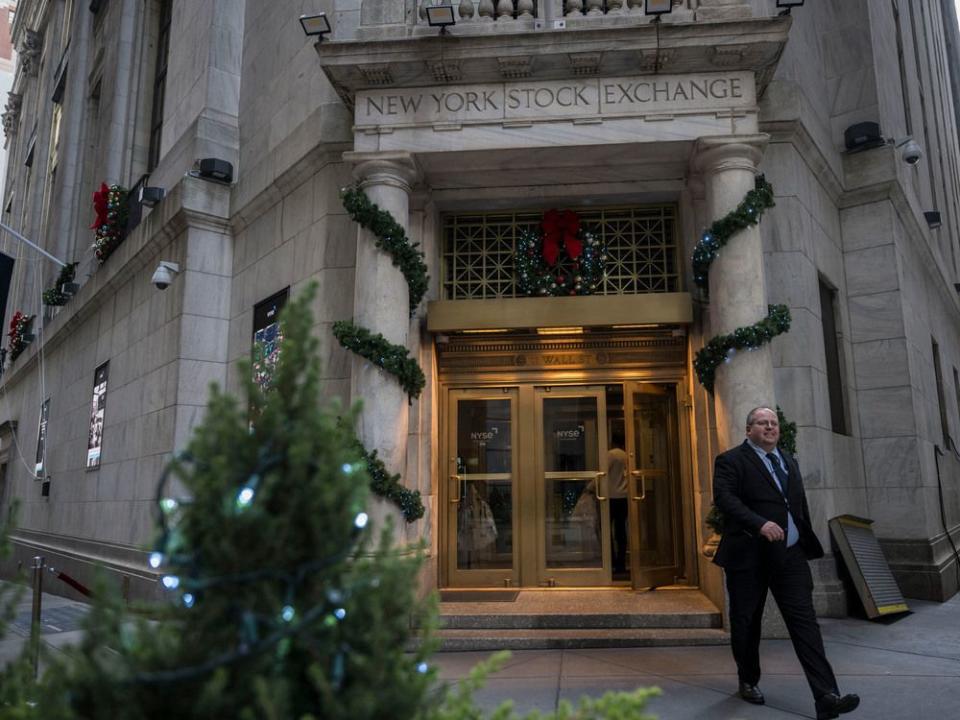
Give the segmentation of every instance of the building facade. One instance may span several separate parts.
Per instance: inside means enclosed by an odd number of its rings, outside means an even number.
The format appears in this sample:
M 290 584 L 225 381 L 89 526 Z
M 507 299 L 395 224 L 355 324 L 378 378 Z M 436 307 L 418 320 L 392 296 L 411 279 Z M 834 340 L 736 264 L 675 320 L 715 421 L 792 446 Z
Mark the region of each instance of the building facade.
M 428 541 L 427 588 L 689 587 L 723 608 L 722 576 L 709 560 L 716 539 L 708 525 L 713 456 L 740 441 L 748 409 L 776 403 L 798 427 L 797 448 L 818 536 L 829 547 L 828 519 L 845 513 L 869 519 L 905 596 L 943 600 L 957 592 L 960 533 L 960 258 L 957 19 L 951 1 L 870 0 L 807 4 L 781 16 L 774 0 L 678 0 L 656 23 L 638 0 L 464 0 L 451 5 L 456 24 L 441 34 L 427 23 L 426 0 L 316 0 L 314 4 L 231 0 L 21 0 L 12 28 L 18 63 L 3 122 L 9 156 L 2 220 L 76 269 L 77 291 L 62 306 L 43 306 L 42 291 L 57 286 L 59 267 L 5 234 L 2 251 L 16 260 L 5 322 L 22 311 L 33 339 L 7 360 L 0 395 L 2 502 L 19 502 L 18 559 L 42 554 L 80 578 L 101 562 L 135 595 L 155 593 L 156 577 L 145 563 L 161 469 L 202 416 L 210 381 L 238 390 L 238 365 L 269 332 L 286 297 L 311 280 L 320 282 L 315 314 L 328 395 L 364 403 L 357 431 L 427 506 L 423 519 L 405 524 L 389 503 L 378 503 L 379 517 L 396 516 L 399 541 Z M 427 297 L 410 316 L 405 278 L 343 209 L 340 190 L 355 182 L 420 245 L 431 277 Z M 330 330 L 348 318 L 408 349 L 426 372 L 427 387 L 412 403 L 389 375 L 339 346 Z M 761 173 L 771 185 L 776 205 L 729 239 L 700 288 L 692 259 L 703 230 L 741 205 Z M 103 184 L 165 190 L 158 202 L 124 202 L 129 217 L 124 239 L 102 263 L 93 250 L 91 194 Z M 762 321 L 771 305 L 788 306 L 790 332 L 728 356 L 708 393 L 693 363 L 710 339 Z M 517 271 L 525 253 L 539 264 L 544 223 L 556 246 L 543 292 L 529 298 Z M 825 613 L 844 613 L 844 589 L 833 554 L 816 564 L 818 605 Z M 303 36 L 298 16 L 325 12 L 333 32 L 319 40 Z M 179 267 L 166 290 L 150 283 L 161 260 Z M 599 248 L 599 274 L 587 276 L 588 247 Z M 231 174 L 210 173 L 203 159 L 228 161 Z M 568 277 L 571 293 L 553 293 Z

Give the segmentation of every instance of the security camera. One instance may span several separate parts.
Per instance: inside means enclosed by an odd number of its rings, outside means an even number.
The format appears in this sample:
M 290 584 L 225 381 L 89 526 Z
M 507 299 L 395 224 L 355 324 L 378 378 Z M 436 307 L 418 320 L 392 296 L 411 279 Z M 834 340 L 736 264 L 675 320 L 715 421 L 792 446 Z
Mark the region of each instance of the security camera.
M 161 261 L 153 274 L 151 281 L 159 290 L 165 290 L 173 281 L 175 275 L 179 273 L 179 264 L 167 261 Z
M 908 137 L 897 143 L 897 147 L 901 149 L 901 155 L 902 159 L 907 165 L 914 166 L 918 164 L 922 158 L 923 152 L 921 148 L 918 144 L 912 137 Z

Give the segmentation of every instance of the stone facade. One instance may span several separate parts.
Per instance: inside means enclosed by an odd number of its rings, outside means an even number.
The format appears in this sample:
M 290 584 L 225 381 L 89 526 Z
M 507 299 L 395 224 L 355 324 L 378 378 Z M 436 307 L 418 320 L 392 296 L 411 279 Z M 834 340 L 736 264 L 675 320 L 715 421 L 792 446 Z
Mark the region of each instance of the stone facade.
M 688 259 L 702 227 L 737 204 L 758 170 L 774 184 L 777 206 L 722 257 L 707 297 L 695 293 L 689 351 L 762 313 L 768 303 L 786 303 L 794 316 L 792 332 L 720 369 L 716 397 L 707 394 L 690 373 L 691 546 L 706 547 L 712 456 L 739 437 L 748 406 L 775 400 L 799 426 L 799 452 L 818 534 L 828 544 L 827 520 L 844 512 L 870 518 L 907 596 L 943 600 L 958 591 L 950 534 L 960 544 L 960 387 L 960 304 L 954 284 L 959 281 L 960 187 L 955 75 L 942 30 L 957 25 L 951 3 L 871 2 L 813 3 L 776 18 L 768 1 L 684 0 L 654 29 L 639 2 L 575 3 L 544 0 L 501 14 L 508 3 L 457 3 L 458 24 L 442 38 L 422 20 L 420 0 L 320 0 L 335 32 L 316 46 L 301 34 L 298 3 L 231 0 L 111 0 L 97 3 L 21 0 L 12 40 L 32 53 L 13 79 L 18 111 L 3 119 L 10 157 L 2 219 L 64 261 L 79 261 L 80 292 L 61 308 L 44 311 L 39 298 L 59 270 L 5 235 L 1 249 L 18 260 L 5 322 L 17 308 L 45 320 L 36 341 L 4 371 L 0 402 L 1 503 L 19 500 L 18 559 L 41 553 L 82 579 L 101 561 L 141 596 L 156 591 L 142 548 L 150 540 L 152 503 L 161 469 L 201 417 L 209 382 L 239 388 L 238 362 L 250 355 L 254 305 L 281 290 L 319 280 L 315 314 L 328 394 L 350 401 L 367 398 L 360 432 L 427 502 L 427 516 L 403 530 L 404 540 L 427 539 L 433 561 L 424 586 L 438 585 L 441 529 L 440 394 L 426 304 L 408 319 L 403 281 L 343 212 L 338 191 L 356 179 L 422 243 L 432 279 L 428 300 L 440 300 L 439 219 L 443 211 L 555 203 L 668 200 L 679 208 L 682 257 Z M 409 348 L 427 372 L 428 388 L 411 406 L 379 372 L 342 350 L 329 332 L 333 321 L 353 317 Z M 167 192 L 101 267 L 92 254 L 90 193 L 104 182 L 132 186 L 143 180 Z M 844 149 L 844 129 L 860 121 L 878 122 L 884 138 L 914 137 L 925 155 L 916 167 L 903 163 L 895 142 L 852 154 Z M 94 370 L 107 361 L 109 374 L 100 467 L 85 465 Z M 821 611 L 844 612 L 842 587 L 831 556 L 816 567 Z M 840 385 L 831 389 L 822 288 L 832 296 Z M 198 176 L 195 162 L 212 156 L 233 164 L 231 185 Z M 722 604 L 720 573 L 702 556 L 691 578 Z M 51 401 L 42 478 L 34 477 L 38 417 L 44 399 Z M 149 283 L 160 259 L 179 263 L 180 273 L 163 293 Z M 939 210 L 942 226 L 931 230 L 923 212 Z M 685 290 L 694 287 L 687 260 Z

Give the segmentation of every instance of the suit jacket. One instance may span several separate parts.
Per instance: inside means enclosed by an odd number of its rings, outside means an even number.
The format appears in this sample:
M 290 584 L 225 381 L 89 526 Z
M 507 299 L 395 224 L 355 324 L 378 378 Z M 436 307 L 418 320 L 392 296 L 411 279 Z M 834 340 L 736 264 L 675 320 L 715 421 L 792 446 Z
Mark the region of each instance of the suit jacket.
M 726 569 L 734 570 L 758 568 L 767 563 L 775 562 L 786 551 L 786 541 L 771 543 L 760 535 L 760 528 L 769 520 L 787 530 L 787 503 L 775 480 L 753 448 L 745 441 L 740 445 L 716 457 L 713 484 L 714 503 L 724 514 L 724 531 L 714 559 L 715 563 Z M 809 560 L 824 556 L 824 550 L 811 527 L 810 516 L 800 471 L 794 459 L 781 449 L 788 471 L 787 496 L 789 500 L 789 508 L 799 533 L 799 544 Z

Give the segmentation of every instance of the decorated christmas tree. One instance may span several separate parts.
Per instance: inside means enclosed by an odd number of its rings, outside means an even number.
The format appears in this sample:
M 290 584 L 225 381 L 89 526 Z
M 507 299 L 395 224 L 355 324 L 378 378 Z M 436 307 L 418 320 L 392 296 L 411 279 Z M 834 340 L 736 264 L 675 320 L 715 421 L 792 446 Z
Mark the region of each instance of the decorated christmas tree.
M 425 661 L 430 642 L 420 642 L 408 653 L 413 627 L 430 627 L 431 612 L 416 595 L 419 558 L 389 546 L 387 531 L 377 540 L 364 512 L 369 480 L 351 431 L 350 414 L 320 399 L 317 342 L 310 334 L 312 288 L 288 305 L 282 319 L 283 341 L 279 359 L 267 388 L 248 382 L 244 401 L 213 390 L 206 416 L 186 450 L 173 461 L 158 491 L 158 541 L 149 562 L 161 570 L 169 602 L 151 609 L 151 619 L 132 619 L 110 592 L 101 589 L 82 644 L 62 657 L 53 657 L 36 695 L 35 714 L 22 717 L 139 719 L 156 718 L 318 719 L 413 718 L 424 708 L 433 677 Z

